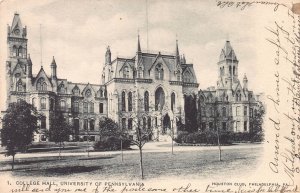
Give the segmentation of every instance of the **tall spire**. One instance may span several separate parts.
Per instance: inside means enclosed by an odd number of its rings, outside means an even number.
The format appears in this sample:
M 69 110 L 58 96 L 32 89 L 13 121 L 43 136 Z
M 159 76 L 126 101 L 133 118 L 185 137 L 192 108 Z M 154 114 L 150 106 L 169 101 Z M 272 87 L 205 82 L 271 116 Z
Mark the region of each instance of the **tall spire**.
M 178 41 L 176 38 L 176 48 L 175 55 L 176 65 L 180 64 L 180 58 L 178 45 Z
M 138 42 L 137 49 L 137 53 L 141 53 L 140 39 L 139 32 L 138 33 Z
M 56 62 L 54 57 L 53 55 L 53 59 L 51 65 L 51 78 L 54 79 L 57 77 L 57 69 L 56 71 L 57 67 Z
M 108 65 L 106 64 L 111 64 L 111 55 L 110 46 L 107 46 L 107 48 L 105 56 L 105 64 Z

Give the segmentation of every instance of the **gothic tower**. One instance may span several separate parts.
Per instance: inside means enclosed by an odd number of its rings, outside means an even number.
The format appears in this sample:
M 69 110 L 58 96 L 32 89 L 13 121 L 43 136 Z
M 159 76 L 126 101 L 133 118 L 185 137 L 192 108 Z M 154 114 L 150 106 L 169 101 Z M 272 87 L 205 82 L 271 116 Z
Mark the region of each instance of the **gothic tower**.
M 230 41 L 226 41 L 224 48 L 221 51 L 218 64 L 219 72 L 218 88 L 228 89 L 232 89 L 232 85 L 238 81 L 238 61 L 234 51 L 230 43 Z
M 23 28 L 19 14 L 15 13 L 11 26 L 7 25 L 7 38 L 8 52 L 8 56 L 6 64 L 6 69 L 7 75 L 6 73 L 7 97 L 7 106 L 10 99 L 10 91 L 16 90 L 20 91 L 21 90 L 26 91 L 26 86 L 27 82 L 32 76 L 32 64 L 30 58 L 27 61 L 27 31 L 26 26 Z M 18 87 L 17 85 L 18 82 Z

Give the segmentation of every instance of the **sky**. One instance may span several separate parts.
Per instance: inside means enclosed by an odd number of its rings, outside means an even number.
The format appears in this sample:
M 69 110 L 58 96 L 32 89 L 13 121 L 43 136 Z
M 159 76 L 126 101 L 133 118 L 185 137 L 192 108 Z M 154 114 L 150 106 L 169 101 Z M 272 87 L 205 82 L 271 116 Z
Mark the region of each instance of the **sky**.
M 168 0 L 164 1 L 148 0 L 148 40 L 149 44 L 147 49 L 147 33 L 146 0 L 114 0 L 110 1 L 98 0 L 89 0 L 85 1 L 75 0 L 48 0 L 36 1 L 32 0 L 22 1 L 3 1 L 0 5 L 0 42 L 1 82 L 5 82 L 4 78 L 7 55 L 6 50 L 7 24 L 11 25 L 14 13 L 19 12 L 22 24 L 27 26 L 28 48 L 33 64 L 33 74 L 37 74 L 41 66 L 41 46 L 42 48 L 42 64 L 46 72 L 50 75 L 50 64 L 54 55 L 58 67 L 57 72 L 59 78 L 67 78 L 69 81 L 100 84 L 101 71 L 103 66 L 106 47 L 110 46 L 113 59 L 118 56 L 134 57 L 137 46 L 137 35 L 139 30 L 142 50 L 152 50 L 156 53 L 160 52 L 175 53 L 176 36 L 178 40 L 180 54 L 184 54 L 188 63 L 193 63 L 200 89 L 205 89 L 210 86 L 216 86 L 217 76 L 217 64 L 221 50 L 224 46 L 226 39 L 230 41 L 239 61 L 239 76 L 241 80 L 246 72 L 249 82 L 249 88 L 258 92 L 264 91 L 257 74 L 261 73 L 257 67 L 259 50 L 257 46 L 264 38 L 259 36 L 257 29 L 261 26 L 255 15 L 255 6 L 243 11 L 234 8 L 222 9 L 216 6 L 216 0 L 202 1 L 191 0 L 187 2 L 180 0 Z M 4 92 L 2 92 L 5 84 L 1 84 L 1 101 L 3 105 Z M 40 36 L 42 36 L 42 44 L 40 44 Z

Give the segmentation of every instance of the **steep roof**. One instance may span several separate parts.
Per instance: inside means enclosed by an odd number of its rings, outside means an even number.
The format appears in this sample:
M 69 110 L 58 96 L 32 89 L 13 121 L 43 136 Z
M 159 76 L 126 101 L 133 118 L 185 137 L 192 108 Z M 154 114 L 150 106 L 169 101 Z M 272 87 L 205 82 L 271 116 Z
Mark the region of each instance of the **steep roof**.
M 226 41 L 224 48 L 222 49 L 220 54 L 219 61 L 222 61 L 227 59 L 228 60 L 233 60 L 237 61 L 237 58 L 235 53 L 230 43 L 230 41 Z

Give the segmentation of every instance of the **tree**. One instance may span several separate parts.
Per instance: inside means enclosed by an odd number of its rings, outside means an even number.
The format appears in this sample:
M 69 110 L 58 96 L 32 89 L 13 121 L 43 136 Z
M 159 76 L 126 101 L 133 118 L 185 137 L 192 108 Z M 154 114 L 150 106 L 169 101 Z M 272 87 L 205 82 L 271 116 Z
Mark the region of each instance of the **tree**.
M 191 132 L 196 132 L 198 129 L 198 125 L 197 127 L 198 122 L 197 119 L 197 115 L 196 100 L 196 96 L 194 95 L 188 95 L 184 97 L 185 103 L 184 107 L 185 113 L 185 127 L 186 131 Z
M 50 132 L 49 130 L 50 141 L 54 141 L 54 142 L 59 144 L 59 159 L 61 159 L 61 148 L 63 145 L 65 141 L 69 141 L 69 138 L 72 133 L 72 128 L 71 126 L 65 118 L 62 113 L 58 113 L 53 115 L 52 114 L 50 121 Z
M 258 101 L 257 106 L 253 114 L 252 124 L 252 128 L 250 128 L 250 134 L 252 143 L 253 142 L 260 142 L 264 140 L 264 131 L 262 127 L 263 123 L 263 120 L 265 112 L 265 108 L 262 102 Z
M 117 123 L 110 118 L 104 117 L 102 117 L 99 122 L 99 129 L 100 141 L 101 141 L 103 137 L 112 136 L 116 136 L 120 135 L 120 129 Z
M 34 132 L 37 131 L 37 121 L 39 116 L 36 110 L 33 106 L 22 100 L 17 103 L 11 103 L 8 108 L 2 120 L 3 126 L 1 133 L 2 146 L 6 146 L 7 153 L 6 151 L 6 156 L 12 156 L 13 160 L 12 161 L 12 171 L 14 168 L 14 161 L 17 151 L 22 151 L 26 149 L 28 145 L 32 142 L 34 136 Z

